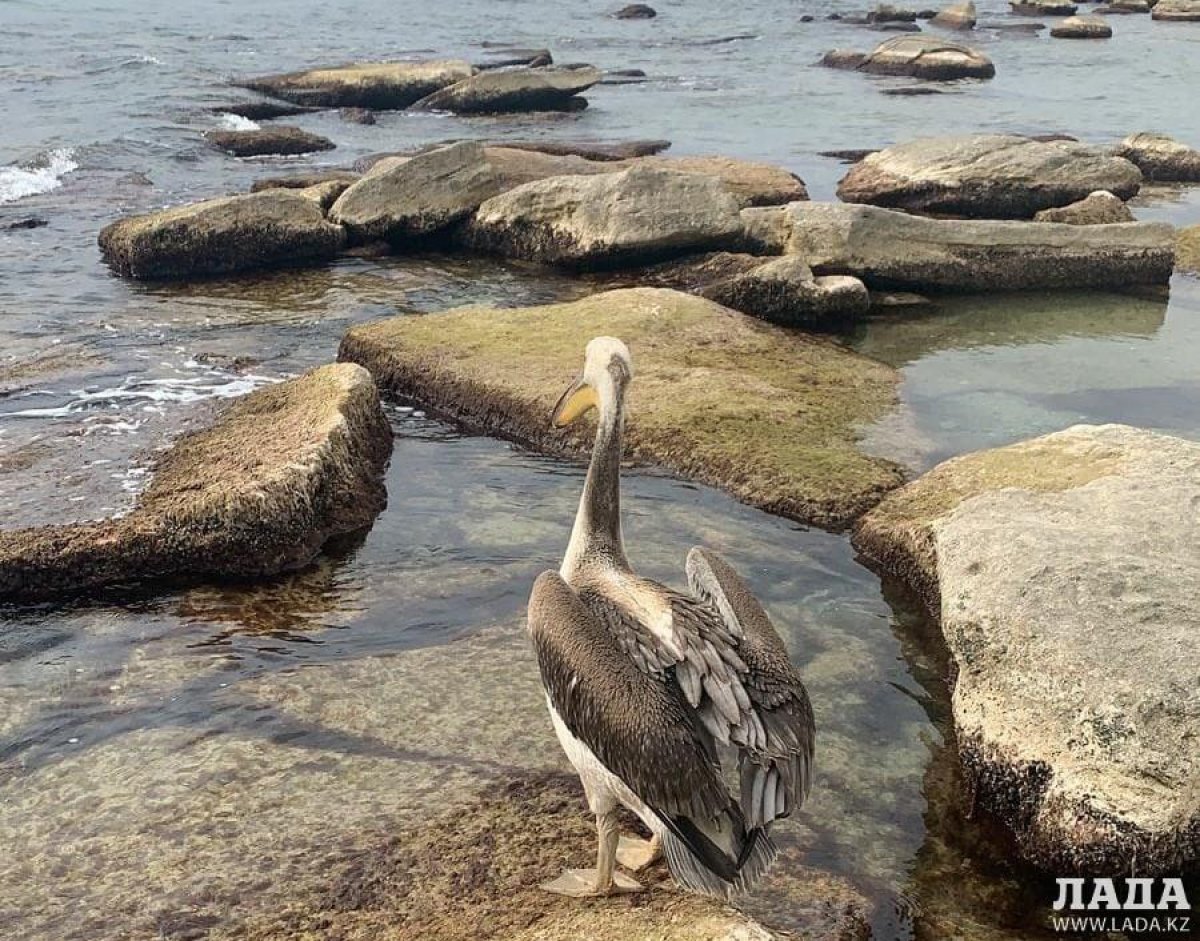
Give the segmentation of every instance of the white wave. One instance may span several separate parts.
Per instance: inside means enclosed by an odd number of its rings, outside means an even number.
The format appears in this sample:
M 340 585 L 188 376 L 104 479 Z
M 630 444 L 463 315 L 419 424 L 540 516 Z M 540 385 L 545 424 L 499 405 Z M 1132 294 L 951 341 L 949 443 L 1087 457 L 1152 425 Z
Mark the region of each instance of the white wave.
M 235 114 L 222 112 L 219 116 L 221 126 L 225 129 L 237 131 L 248 131 L 260 129 L 260 125 L 252 120 Z
M 61 185 L 62 177 L 78 168 L 78 164 L 74 159 L 74 150 L 63 148 L 51 151 L 43 157 L 24 166 L 8 166 L 0 168 L 0 204 L 51 191 Z

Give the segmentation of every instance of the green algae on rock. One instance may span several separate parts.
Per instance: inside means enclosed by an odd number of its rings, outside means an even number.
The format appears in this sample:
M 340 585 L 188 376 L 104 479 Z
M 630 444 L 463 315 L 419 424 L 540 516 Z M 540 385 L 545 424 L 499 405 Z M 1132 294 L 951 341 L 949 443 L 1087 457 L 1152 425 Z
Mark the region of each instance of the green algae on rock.
M 1194 668 L 1200 570 L 1192 548 L 1195 508 L 1200 499 L 1200 444 L 1126 426 L 1079 426 L 1018 444 L 951 459 L 890 496 L 858 522 L 852 541 L 875 566 L 912 586 L 939 620 L 955 673 L 952 707 L 966 786 L 974 804 L 986 808 L 1011 829 L 1024 856 L 1053 872 L 1150 875 L 1174 872 L 1200 858 L 1200 809 L 1194 800 L 1200 736 Z
M 827 342 L 764 324 L 707 300 L 665 289 L 637 288 L 600 293 L 571 303 L 519 309 L 469 307 L 426 317 L 402 316 L 354 327 L 344 337 L 338 357 L 367 366 L 383 389 L 419 400 L 480 428 L 553 452 L 584 453 L 589 443 L 586 431 L 570 434 L 552 430 L 548 415 L 559 393 L 580 367 L 583 345 L 595 334 L 623 337 L 633 352 L 637 380 L 633 386 L 626 454 L 727 490 L 743 501 L 781 515 L 831 528 L 843 527 L 903 481 L 897 465 L 861 453 L 855 445 L 859 427 L 881 418 L 895 404 L 898 375 L 892 369 Z
M 103 228 L 97 240 L 105 261 L 120 275 L 136 279 L 176 279 L 327 260 L 342 248 L 347 238 L 343 229 L 328 222 L 319 204 L 292 189 L 273 189 L 245 195 L 214 199 L 121 219 Z
M 163 577 L 260 576 L 308 565 L 330 538 L 366 527 L 387 502 L 380 476 L 391 450 L 391 433 L 368 373 L 350 364 L 321 367 L 293 380 L 260 389 L 231 403 L 210 427 L 179 439 L 157 464 L 152 481 L 129 515 L 101 521 L 0 531 L 0 598 L 7 600 L 47 597 L 111 584 Z

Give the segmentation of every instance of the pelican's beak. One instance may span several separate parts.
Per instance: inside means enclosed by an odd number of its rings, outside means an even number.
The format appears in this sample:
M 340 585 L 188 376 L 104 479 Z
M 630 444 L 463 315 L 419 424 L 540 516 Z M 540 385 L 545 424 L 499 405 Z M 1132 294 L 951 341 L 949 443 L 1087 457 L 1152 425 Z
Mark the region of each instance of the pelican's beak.
M 558 401 L 552 414 L 552 424 L 558 428 L 566 427 L 576 421 L 591 409 L 598 407 L 598 397 L 595 389 L 581 378 L 565 391 Z

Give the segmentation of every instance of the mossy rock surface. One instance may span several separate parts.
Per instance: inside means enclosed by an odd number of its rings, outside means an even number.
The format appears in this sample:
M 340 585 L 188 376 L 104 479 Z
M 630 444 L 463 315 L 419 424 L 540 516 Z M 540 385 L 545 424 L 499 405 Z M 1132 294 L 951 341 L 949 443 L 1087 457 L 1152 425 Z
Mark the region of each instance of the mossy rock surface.
M 625 455 L 727 490 L 743 501 L 775 513 L 828 528 L 842 528 L 903 481 L 898 465 L 862 453 L 857 446 L 859 428 L 884 416 L 895 405 L 898 374 L 889 367 L 822 340 L 764 324 L 712 302 L 668 289 L 636 288 L 599 293 L 575 302 L 520 309 L 469 307 L 431 316 L 403 316 L 354 327 L 344 337 L 339 357 L 368 367 L 385 390 L 427 403 L 487 432 L 511 438 L 552 453 L 587 453 L 591 443 L 591 426 L 565 433 L 551 429 L 550 412 L 559 394 L 581 369 L 585 344 L 592 336 L 609 334 L 627 341 L 634 357 L 635 377 L 630 396 Z
M 117 583 L 164 577 L 259 576 L 306 566 L 330 538 L 359 530 L 370 523 L 387 502 L 381 474 L 391 450 L 392 436 L 368 373 L 347 363 L 321 367 L 295 379 L 260 389 L 229 404 L 210 427 L 182 437 L 158 460 L 152 481 L 128 516 L 93 522 L 0 531 L 0 600 L 47 597 Z

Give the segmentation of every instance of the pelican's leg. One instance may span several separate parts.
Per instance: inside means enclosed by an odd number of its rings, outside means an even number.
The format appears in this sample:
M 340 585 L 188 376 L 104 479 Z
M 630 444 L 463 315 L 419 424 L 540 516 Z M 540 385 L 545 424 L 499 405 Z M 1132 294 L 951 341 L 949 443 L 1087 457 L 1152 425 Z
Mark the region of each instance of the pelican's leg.
M 661 837 L 656 834 L 649 840 L 642 840 L 635 837 L 625 836 L 620 837 L 616 856 L 618 863 L 622 866 L 634 872 L 639 872 L 661 859 L 663 855 Z
M 642 891 L 642 886 L 630 877 L 615 871 L 618 844 L 620 837 L 618 821 L 614 810 L 596 814 L 598 841 L 596 868 L 591 870 L 582 869 L 566 870 L 558 879 L 542 884 L 541 888 L 550 892 L 577 898 L 608 895 Z

